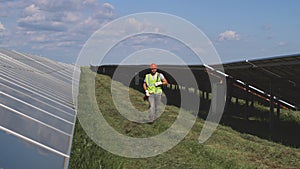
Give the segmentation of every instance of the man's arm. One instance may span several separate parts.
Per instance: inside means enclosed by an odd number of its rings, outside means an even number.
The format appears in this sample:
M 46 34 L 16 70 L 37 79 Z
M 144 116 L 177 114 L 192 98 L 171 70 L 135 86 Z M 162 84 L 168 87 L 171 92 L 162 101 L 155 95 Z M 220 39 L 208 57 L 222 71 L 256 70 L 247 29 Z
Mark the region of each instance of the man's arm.
M 143 84 L 144 91 L 148 90 L 147 89 L 147 86 L 145 81 Z
M 168 84 L 168 82 L 165 77 L 163 80 L 162 78 L 162 84 L 164 85 Z
M 164 85 L 168 84 L 168 82 L 164 75 L 162 74 L 160 74 L 162 83 Z
M 147 91 L 147 86 L 145 81 L 143 84 L 143 86 L 146 96 L 150 96 L 150 94 L 148 90 Z

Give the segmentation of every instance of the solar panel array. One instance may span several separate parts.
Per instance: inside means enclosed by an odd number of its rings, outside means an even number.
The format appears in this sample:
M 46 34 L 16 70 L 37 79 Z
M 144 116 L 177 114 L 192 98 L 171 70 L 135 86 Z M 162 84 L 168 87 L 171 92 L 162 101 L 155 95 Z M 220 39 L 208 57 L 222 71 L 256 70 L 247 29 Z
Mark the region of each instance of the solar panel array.
M 20 53 L 15 51 L 0 49 L 0 143 L 0 168 L 29 168 L 33 169 L 38 168 L 67 168 L 69 159 L 76 116 L 72 92 L 72 78 L 74 66 L 53 61 L 42 57 Z
M 208 67 L 207 65 L 190 65 L 189 68 L 193 73 L 198 84 L 199 89 L 206 92 L 211 92 L 210 80 L 221 80 L 226 78 L 227 81 L 228 95 L 245 100 L 256 97 L 262 102 L 269 101 L 272 95 L 275 100 L 276 104 L 289 109 L 298 110 L 300 109 L 300 63 L 300 54 L 296 55 L 282 56 L 277 57 L 255 60 L 248 60 L 224 64 L 222 65 L 212 65 Z M 147 71 L 148 65 L 104 65 L 99 68 L 96 66 L 91 66 L 91 69 L 100 73 L 108 74 L 112 77 L 116 68 L 124 69 L 124 73 L 123 78 L 131 78 L 133 74 L 139 72 L 140 80 L 143 80 L 143 76 Z M 173 84 L 177 83 L 165 72 L 175 72 L 179 76 L 185 76 L 183 69 L 186 69 L 186 66 L 178 65 L 159 65 L 160 71 L 163 70 L 168 79 L 169 83 Z M 190 88 L 188 80 L 186 83 L 180 85 Z M 247 91 L 246 90 L 250 91 L 251 97 Z M 143 69 L 145 71 L 138 72 Z M 225 69 L 225 73 L 221 72 Z M 211 79 L 209 78 L 208 74 L 210 75 Z
M 300 107 L 300 70 L 300 55 L 291 55 L 287 56 L 283 56 L 265 59 L 255 60 L 247 60 L 239 62 L 224 64 L 225 73 L 233 77 L 234 78 L 242 81 L 264 91 L 265 92 L 274 96 L 279 100 L 284 100 L 295 106 L 294 109 L 299 109 Z M 218 70 L 218 65 L 213 67 Z

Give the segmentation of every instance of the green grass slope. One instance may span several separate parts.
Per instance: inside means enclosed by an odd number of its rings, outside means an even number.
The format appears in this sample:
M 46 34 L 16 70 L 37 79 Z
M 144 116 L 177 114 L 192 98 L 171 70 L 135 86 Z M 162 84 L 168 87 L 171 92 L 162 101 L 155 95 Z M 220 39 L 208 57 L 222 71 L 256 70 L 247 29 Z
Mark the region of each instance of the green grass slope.
M 69 168 L 74 169 L 121 168 L 127 169 L 138 168 L 201 168 L 281 168 L 300 168 L 300 149 L 293 148 L 261 139 L 252 135 L 240 133 L 231 129 L 232 128 L 220 125 L 209 140 L 203 144 L 199 144 L 198 137 L 205 120 L 198 118 L 192 129 L 188 134 L 177 146 L 162 154 L 153 157 L 137 159 L 126 158 L 115 155 L 103 149 L 92 141 L 77 119 L 74 135 Z M 110 91 L 111 81 L 110 77 L 103 75 L 96 75 L 95 80 L 95 94 L 97 98 L 97 103 L 103 115 L 108 123 L 118 132 L 131 137 L 147 137 L 156 135 L 164 131 L 170 127 L 176 118 L 179 111 L 179 107 L 170 106 L 166 106 L 164 113 L 152 125 L 131 122 L 118 113 L 113 103 Z M 79 111 L 82 109 L 91 109 L 85 105 L 91 100 L 86 99 L 83 95 L 89 92 L 92 79 L 94 73 L 87 68 L 82 68 L 79 97 Z M 143 94 L 130 88 L 129 93 L 131 101 L 135 108 L 142 111 L 147 110 L 148 104 L 142 100 Z M 120 85 L 119 90 L 125 90 L 126 86 Z M 101 128 L 96 128 L 96 130 L 101 130 Z

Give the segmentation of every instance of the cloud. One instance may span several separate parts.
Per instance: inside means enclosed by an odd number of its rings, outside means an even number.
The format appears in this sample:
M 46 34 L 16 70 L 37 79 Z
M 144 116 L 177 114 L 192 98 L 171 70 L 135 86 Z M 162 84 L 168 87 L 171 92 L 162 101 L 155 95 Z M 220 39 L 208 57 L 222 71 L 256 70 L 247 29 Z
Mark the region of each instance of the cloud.
M 102 6 L 110 11 L 113 11 L 115 9 L 114 6 L 108 3 L 104 3 Z
M 233 40 L 240 40 L 240 36 L 237 32 L 230 30 L 228 30 L 219 34 L 218 41 Z
M 79 14 L 71 12 L 65 12 L 61 18 L 62 18 L 62 21 L 67 22 L 75 22 L 80 21 L 80 17 Z
M 267 31 L 272 29 L 272 26 L 268 24 L 266 24 L 262 26 L 262 29 Z
M 19 9 L 24 9 L 29 2 L 28 1 L 12 0 L 0 0 L 0 16 L 6 17 L 10 17 L 15 15 L 21 10 Z
M 165 45 L 166 41 L 166 37 L 159 35 L 148 34 L 144 34 L 142 35 L 134 36 L 127 39 L 126 40 L 124 44 L 125 45 L 129 47 L 139 46 L 144 47 L 158 47 L 162 45 Z
M 4 26 L 1 22 L 0 20 L 0 31 L 6 30 L 5 29 L 5 27 Z
M 44 11 L 52 12 L 63 11 L 74 11 L 82 9 L 84 6 L 83 7 L 83 2 L 80 0 L 45 0 L 33 0 L 36 5 L 39 6 L 40 9 Z
M 96 3 L 98 1 L 96 0 L 83 0 L 83 4 L 86 5 L 92 5 Z
M 9 33 L 8 31 L 2 23 L 0 20 L 0 43 L 1 45 L 4 41 L 8 40 L 6 38 Z
M 125 31 L 129 33 L 130 32 L 138 32 L 143 31 L 148 32 L 165 33 L 162 27 L 158 27 L 157 25 L 153 25 L 152 23 L 142 20 L 144 21 L 141 21 L 133 17 L 131 17 L 126 20 L 126 26 Z
M 65 31 L 63 32 L 77 31 L 81 32 L 83 29 L 86 33 L 90 34 L 101 27 L 105 23 L 113 19 L 114 17 L 114 8 L 112 4 L 106 3 L 102 4 L 97 1 L 91 0 L 86 1 L 76 0 L 63 0 L 65 1 L 57 0 L 48 1 L 46 0 L 39 0 L 41 1 L 34 0 L 34 3 L 28 4 L 21 13 L 23 14 L 17 21 L 19 27 L 25 30 L 48 31 Z
M 57 0 L 50 1 L 46 0 L 33 0 L 25 6 L 21 12 L 21 14 L 17 20 L 17 23 L 21 31 L 28 32 L 28 31 L 37 33 L 50 31 L 55 32 L 63 32 L 67 35 L 70 35 L 70 38 L 75 35 L 75 36 L 82 37 L 80 35 L 84 34 L 88 36 L 101 27 L 105 23 L 113 19 L 114 15 L 114 8 L 111 4 L 107 3 L 102 4 L 97 1 L 93 0 L 87 0 L 83 1 L 79 0 L 67 0 L 63 1 Z
M 35 54 L 47 54 L 46 56 L 52 57 L 57 56 L 64 56 L 63 52 L 67 51 L 68 55 L 77 56 L 81 48 L 86 41 L 94 32 L 102 27 L 102 26 L 115 18 L 115 9 L 113 5 L 109 3 L 102 3 L 97 0 L 50 0 L 8 1 L 0 0 L 0 16 L 7 17 L 8 24 L 4 25 L 0 22 L 0 41 L 1 47 L 8 46 L 16 50 L 24 51 Z
M 96 20 L 103 21 L 107 20 L 108 18 L 109 20 L 113 19 L 114 13 L 115 8 L 110 4 L 109 3 L 106 3 L 102 4 L 102 5 L 98 7 L 98 9 L 94 11 L 93 15 L 91 17 Z
M 44 21 L 39 19 L 42 19 L 38 17 L 35 17 L 31 18 L 25 18 L 18 21 L 19 22 L 18 26 L 25 28 L 26 30 L 43 31 L 57 31 L 61 32 L 63 31 L 67 31 L 67 28 L 65 24 L 61 22 L 51 21 Z
M 280 47 L 288 45 L 287 44 L 287 42 L 284 42 L 282 41 L 278 43 L 277 46 Z
M 31 14 L 37 13 L 40 12 L 39 6 L 38 8 L 35 4 L 31 4 L 31 5 L 26 7 L 24 10 L 24 12 Z

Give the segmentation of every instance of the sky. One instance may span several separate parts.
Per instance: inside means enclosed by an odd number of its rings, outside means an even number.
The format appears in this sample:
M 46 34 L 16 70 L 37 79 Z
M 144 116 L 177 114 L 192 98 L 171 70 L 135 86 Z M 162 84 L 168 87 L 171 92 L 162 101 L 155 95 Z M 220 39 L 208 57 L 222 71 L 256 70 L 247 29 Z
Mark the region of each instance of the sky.
M 168 1 L 162 0 L 140 1 L 126 0 L 128 1 L 116 0 L 107 1 L 93 0 L 29 0 L 25 1 L 15 0 L 0 0 L 0 47 L 42 56 L 61 62 L 74 64 L 87 41 L 95 32 L 118 18 L 137 13 L 150 12 L 157 12 L 170 14 L 184 19 L 194 25 L 206 35 L 216 50 L 222 62 L 225 63 L 239 61 L 249 59 L 258 59 L 296 54 L 300 54 L 300 10 L 298 9 L 300 5 L 300 1 L 296 0 L 253 0 L 249 1 L 233 0 L 204 0 L 182 1 L 176 0 Z M 109 61 L 120 60 L 119 55 L 125 53 L 128 55 L 134 51 L 129 49 L 134 43 L 136 48 L 138 43 L 140 48 L 134 50 L 135 52 L 142 49 L 151 48 L 157 48 L 164 45 L 175 46 L 179 44 L 175 40 L 162 43 L 162 45 L 156 45 L 162 41 L 162 37 L 142 35 L 137 37 L 132 37 L 124 43 L 125 47 L 120 47 L 109 55 Z M 137 29 L 139 23 L 130 21 L 131 25 L 136 24 L 133 29 Z M 126 31 L 122 26 L 116 32 Z M 180 56 L 185 58 L 182 48 Z M 151 22 L 147 24 L 151 28 Z M 171 48 L 164 48 L 165 51 Z

